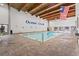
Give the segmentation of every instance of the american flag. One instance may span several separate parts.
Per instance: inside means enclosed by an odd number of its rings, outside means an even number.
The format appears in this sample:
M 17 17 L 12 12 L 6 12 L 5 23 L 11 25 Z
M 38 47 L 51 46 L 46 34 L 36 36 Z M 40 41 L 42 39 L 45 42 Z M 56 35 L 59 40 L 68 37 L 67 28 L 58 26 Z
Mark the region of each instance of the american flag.
M 60 19 L 65 20 L 66 19 L 68 14 L 69 8 L 68 6 L 61 6 L 60 11 Z

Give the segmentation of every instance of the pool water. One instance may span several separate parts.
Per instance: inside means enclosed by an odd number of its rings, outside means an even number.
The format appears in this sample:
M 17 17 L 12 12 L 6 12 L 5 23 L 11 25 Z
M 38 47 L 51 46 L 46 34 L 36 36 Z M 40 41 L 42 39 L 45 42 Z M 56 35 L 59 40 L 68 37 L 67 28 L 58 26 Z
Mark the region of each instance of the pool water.
M 46 41 L 57 36 L 59 33 L 51 32 L 35 32 L 31 33 L 27 33 L 22 36 L 29 38 L 33 40 L 42 41 Z

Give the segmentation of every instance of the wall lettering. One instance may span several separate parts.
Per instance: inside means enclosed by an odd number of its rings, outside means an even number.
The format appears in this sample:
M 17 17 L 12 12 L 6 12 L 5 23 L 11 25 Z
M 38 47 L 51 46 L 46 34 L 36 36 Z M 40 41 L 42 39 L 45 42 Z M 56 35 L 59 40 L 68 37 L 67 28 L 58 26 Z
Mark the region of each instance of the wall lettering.
M 29 24 L 33 24 L 44 25 L 44 23 L 38 23 L 31 21 L 26 20 L 26 23 Z

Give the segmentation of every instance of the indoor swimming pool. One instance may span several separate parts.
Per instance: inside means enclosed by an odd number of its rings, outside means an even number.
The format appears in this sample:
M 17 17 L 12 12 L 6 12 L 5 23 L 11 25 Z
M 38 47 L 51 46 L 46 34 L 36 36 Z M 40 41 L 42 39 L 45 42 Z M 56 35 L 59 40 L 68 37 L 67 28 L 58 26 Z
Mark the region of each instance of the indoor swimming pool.
M 52 38 L 54 38 L 58 36 L 59 35 L 61 35 L 61 33 L 51 32 L 33 32 L 29 33 L 21 34 L 24 35 L 22 36 L 33 40 L 42 41 L 46 41 Z

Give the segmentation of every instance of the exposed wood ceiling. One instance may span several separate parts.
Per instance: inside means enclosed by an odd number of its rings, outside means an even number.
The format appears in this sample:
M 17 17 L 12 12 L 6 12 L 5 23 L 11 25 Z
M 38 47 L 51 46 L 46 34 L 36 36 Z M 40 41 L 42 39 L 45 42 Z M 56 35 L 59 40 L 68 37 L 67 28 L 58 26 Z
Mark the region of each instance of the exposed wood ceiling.
M 50 20 L 59 19 L 60 17 L 60 7 L 63 6 L 69 6 L 70 7 L 67 17 L 71 17 L 75 16 L 75 4 L 73 3 L 10 3 L 10 6 L 17 9 L 18 11 L 22 11 L 21 10 L 25 12 L 27 11 L 28 12 L 33 15 L 39 16 L 40 17 L 44 19 Z

